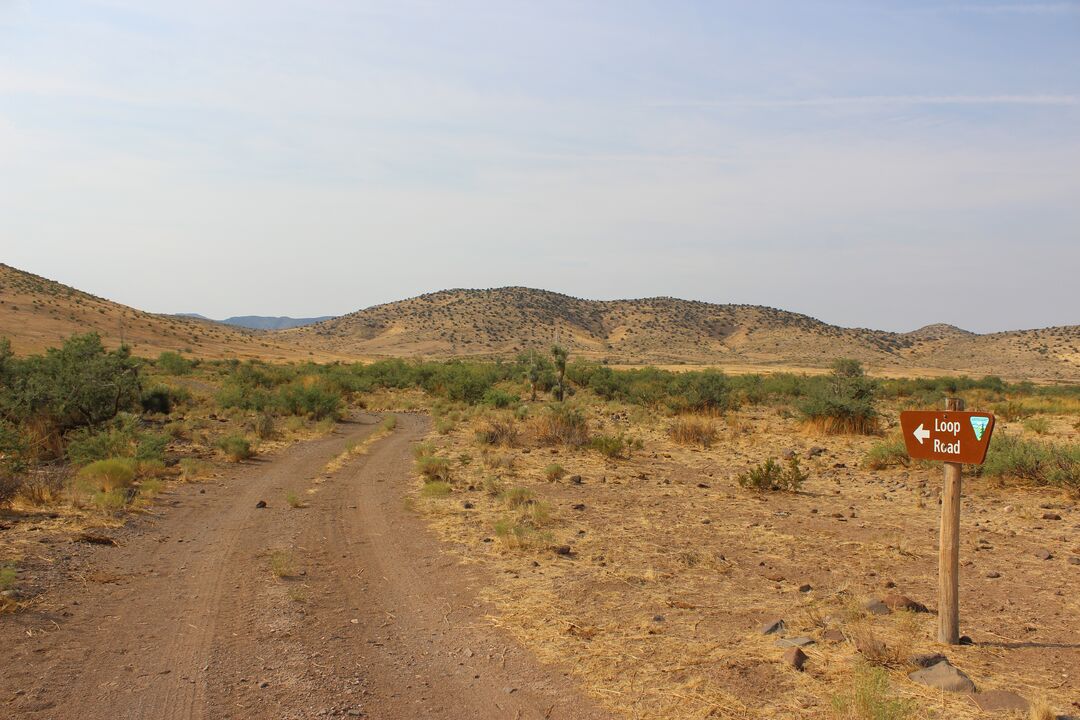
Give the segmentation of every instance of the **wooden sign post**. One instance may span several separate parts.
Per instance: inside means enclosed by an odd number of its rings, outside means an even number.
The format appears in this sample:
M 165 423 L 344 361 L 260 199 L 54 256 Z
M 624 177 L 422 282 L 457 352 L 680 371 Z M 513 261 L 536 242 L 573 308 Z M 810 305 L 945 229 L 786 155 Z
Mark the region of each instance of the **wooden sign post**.
M 941 498 L 941 518 L 939 548 L 939 615 L 938 638 L 941 643 L 959 644 L 959 560 L 962 463 L 980 464 L 984 461 L 994 424 L 994 417 L 988 414 L 964 412 L 964 401 L 957 398 L 947 398 L 944 412 L 920 411 L 906 411 L 901 413 L 901 424 L 907 450 L 910 458 L 944 461 L 944 479 Z
M 943 643 L 954 644 L 959 643 L 959 560 L 962 463 L 957 462 L 944 462 L 939 550 L 939 607 L 938 640 Z M 963 411 L 964 400 L 956 398 L 947 398 L 945 411 Z

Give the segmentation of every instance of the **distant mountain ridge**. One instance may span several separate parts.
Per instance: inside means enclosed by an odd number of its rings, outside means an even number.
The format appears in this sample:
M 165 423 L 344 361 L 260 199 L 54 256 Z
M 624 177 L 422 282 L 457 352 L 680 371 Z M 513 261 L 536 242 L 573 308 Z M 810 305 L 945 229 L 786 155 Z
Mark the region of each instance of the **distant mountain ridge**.
M 296 318 L 285 316 L 262 316 L 254 315 L 229 317 L 223 320 L 215 320 L 196 313 L 179 313 L 179 317 L 187 317 L 257 330 L 283 330 L 312 324 L 333 318 L 335 316 L 324 316 L 308 318 Z

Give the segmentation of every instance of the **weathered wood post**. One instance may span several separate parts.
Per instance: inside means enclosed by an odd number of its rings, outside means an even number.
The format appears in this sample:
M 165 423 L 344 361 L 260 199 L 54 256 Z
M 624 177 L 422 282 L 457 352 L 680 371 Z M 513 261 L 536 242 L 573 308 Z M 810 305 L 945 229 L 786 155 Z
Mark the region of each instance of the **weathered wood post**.
M 962 464 L 958 462 L 944 462 L 939 555 L 939 609 L 938 640 L 943 643 L 959 644 L 959 560 Z M 964 411 L 964 401 L 958 398 L 946 398 L 945 412 Z

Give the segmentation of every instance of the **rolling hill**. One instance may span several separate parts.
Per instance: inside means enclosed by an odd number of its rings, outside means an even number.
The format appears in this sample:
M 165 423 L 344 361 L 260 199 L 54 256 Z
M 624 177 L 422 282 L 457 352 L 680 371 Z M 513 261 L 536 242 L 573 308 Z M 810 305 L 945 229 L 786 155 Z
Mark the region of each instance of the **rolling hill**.
M 0 335 L 9 338 L 16 353 L 25 354 L 42 351 L 74 333 L 98 332 L 110 348 L 126 342 L 138 356 L 152 357 L 165 350 L 178 351 L 195 357 L 210 358 L 262 358 L 278 361 L 317 359 L 335 359 L 333 355 L 316 352 L 289 339 L 190 317 L 148 313 L 83 292 L 63 284 L 0 263 Z
M 714 304 L 663 297 L 632 300 L 594 301 L 531 288 L 511 287 L 485 290 L 447 290 L 374 307 L 283 333 L 299 342 L 341 354 L 443 357 L 475 356 L 482 357 L 506 356 L 534 348 L 546 348 L 557 340 L 578 354 L 618 364 L 711 364 L 730 366 L 820 368 L 838 357 L 856 357 L 878 372 L 895 374 L 955 372 L 1080 381 L 1080 325 L 980 335 L 947 325 L 933 325 L 908 333 L 837 327 L 801 314 L 760 306 Z
M 475 358 L 509 357 L 530 349 L 546 350 L 554 341 L 568 346 L 574 354 L 618 365 L 716 365 L 732 371 L 825 368 L 837 357 L 856 357 L 877 374 L 918 375 L 950 373 L 997 374 L 1008 378 L 1080 382 L 1080 325 L 980 335 L 941 323 L 906 333 L 834 326 L 801 314 L 760 306 L 714 304 L 663 297 L 632 300 L 596 301 L 522 287 L 447 290 L 376 306 L 301 327 L 279 330 L 253 330 L 194 317 L 148 313 L 0 264 L 0 336 L 9 337 L 17 353 L 38 352 L 77 332 L 97 331 L 111 347 L 126 341 L 137 355 L 154 356 L 166 349 L 206 358 L 261 358 L 273 361 L 358 360 L 380 357 Z
M 256 330 L 282 330 L 312 324 L 333 318 L 335 316 L 324 316 L 309 318 L 296 318 L 284 316 L 263 316 L 253 315 L 229 317 L 223 320 L 213 320 L 197 313 L 182 313 L 175 316 L 197 319 Z

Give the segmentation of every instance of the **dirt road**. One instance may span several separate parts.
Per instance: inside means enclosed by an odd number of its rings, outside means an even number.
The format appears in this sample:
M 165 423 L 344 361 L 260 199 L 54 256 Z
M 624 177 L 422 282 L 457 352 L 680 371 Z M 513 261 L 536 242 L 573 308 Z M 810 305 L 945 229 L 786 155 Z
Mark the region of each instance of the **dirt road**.
M 296 718 L 336 717 L 407 718 L 603 718 L 559 671 L 539 664 L 486 619 L 487 609 L 474 597 L 479 578 L 450 559 L 402 500 L 411 474 L 410 446 L 428 427 L 425 417 L 401 415 L 396 431 L 328 477 L 323 468 L 352 441 L 373 432 L 379 419 L 370 415 L 342 425 L 334 435 L 292 447 L 271 458 L 248 464 L 220 482 L 182 486 L 162 496 L 158 511 L 117 533 L 121 546 L 85 548 L 92 573 L 54 589 L 37 609 L 0 620 L 0 717 L 65 719 Z M 284 498 L 292 491 L 307 505 L 293 509 Z M 274 564 L 289 575 L 275 578 Z

